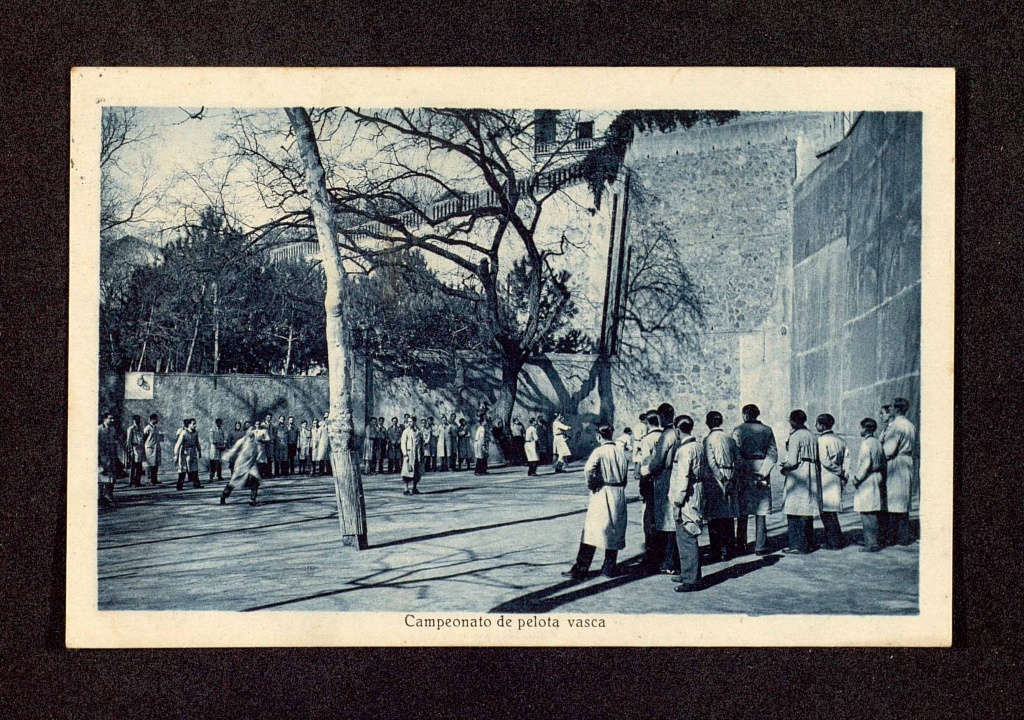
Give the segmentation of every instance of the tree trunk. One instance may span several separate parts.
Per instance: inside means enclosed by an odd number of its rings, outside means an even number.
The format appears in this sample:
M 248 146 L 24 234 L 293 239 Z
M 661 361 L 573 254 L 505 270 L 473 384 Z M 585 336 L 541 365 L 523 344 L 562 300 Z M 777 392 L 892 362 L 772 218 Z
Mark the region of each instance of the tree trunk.
M 288 375 L 290 367 L 293 343 L 293 324 L 289 322 L 287 342 L 287 349 L 283 372 L 284 375 Z
M 188 354 L 185 365 L 184 372 L 188 374 L 192 359 L 197 338 L 200 321 L 200 314 L 197 312 L 193 335 L 191 340 Z
M 217 376 L 219 368 L 219 325 L 218 302 L 218 288 L 216 282 L 213 285 L 213 306 L 214 322 L 213 345 L 213 375 Z
M 494 419 L 501 419 L 507 432 L 509 428 L 517 394 L 519 375 L 524 364 L 523 358 L 516 356 L 506 356 L 501 358 L 501 386 L 493 409 Z
M 325 175 L 311 120 L 306 109 L 298 107 L 285 110 L 296 136 L 296 145 L 304 167 L 307 191 L 318 239 L 321 260 L 326 279 L 325 301 L 330 403 L 330 414 L 327 423 L 343 544 L 363 549 L 367 546 L 366 513 L 359 464 L 354 459 L 354 433 L 351 390 L 351 354 L 344 302 L 347 279 L 337 241 L 333 209 L 327 188 Z

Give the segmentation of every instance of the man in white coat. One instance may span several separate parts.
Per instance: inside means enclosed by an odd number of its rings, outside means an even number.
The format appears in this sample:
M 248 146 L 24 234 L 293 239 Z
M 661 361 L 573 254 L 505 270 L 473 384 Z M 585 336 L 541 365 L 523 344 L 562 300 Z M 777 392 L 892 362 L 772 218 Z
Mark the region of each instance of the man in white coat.
M 803 410 L 798 409 L 791 412 L 789 421 L 792 431 L 786 443 L 786 453 L 780 464 L 781 473 L 785 476 L 784 493 L 784 511 L 787 516 L 789 546 L 784 552 L 788 554 L 806 554 L 814 548 L 813 517 L 820 512 L 821 502 L 820 469 L 816 437 L 806 428 L 807 415 Z
M 726 560 L 735 544 L 734 521 L 738 514 L 736 491 L 734 480 L 737 451 L 736 446 L 731 436 L 722 430 L 723 416 L 719 411 L 710 411 L 706 416 L 706 422 L 709 432 L 703 441 L 703 449 L 709 472 L 709 478 L 703 489 L 712 563 Z
M 576 560 L 570 569 L 561 575 L 577 581 L 586 579 L 596 548 L 603 548 L 605 552 L 601 575 L 614 578 L 618 551 L 624 548 L 627 523 L 627 512 L 625 488 L 627 482 L 626 467 L 626 456 L 613 440 L 613 428 L 605 423 L 598 427 L 597 439 L 599 443 L 584 465 L 584 474 L 591 494 L 584 527 Z
M 914 451 L 916 443 L 916 428 L 906 416 L 910 405 L 908 399 L 896 398 L 891 407 L 895 414 L 880 437 L 887 459 L 886 496 L 888 518 L 886 524 L 884 545 L 908 545 L 914 542 L 909 520 L 909 515 L 915 470 Z
M 853 484 L 856 491 L 854 499 L 854 510 L 861 514 L 863 534 L 863 546 L 860 552 L 876 552 L 882 549 L 879 540 L 879 516 L 885 509 L 885 485 L 887 464 L 882 444 L 874 435 L 878 425 L 873 418 L 865 418 L 860 422 L 862 441 L 858 457 L 857 468 L 853 475 Z
M 553 447 L 555 458 L 554 469 L 556 473 L 564 472 L 567 468 L 571 457 L 571 453 L 567 441 L 567 432 L 573 428 L 563 423 L 564 417 L 561 413 L 556 414 L 552 424 L 553 442 Z
M 816 417 L 816 429 L 818 433 L 818 448 L 821 471 L 822 498 L 821 503 L 821 518 L 825 534 L 825 548 L 831 550 L 841 550 L 845 543 L 837 513 L 842 512 L 842 493 L 847 481 L 845 468 L 847 456 L 847 447 L 845 441 L 833 432 L 835 420 L 832 415 L 825 413 Z
M 536 476 L 539 462 L 538 442 L 539 436 L 537 431 L 535 418 L 529 418 L 524 437 L 524 454 L 528 467 L 527 476 Z
M 675 509 L 669 498 L 671 478 L 676 452 L 681 439 L 673 426 L 674 410 L 672 404 L 664 403 L 658 407 L 657 414 L 663 429 L 651 451 L 644 459 L 641 466 L 641 478 L 649 478 L 651 482 L 651 501 L 645 512 L 650 511 L 650 530 L 653 534 L 654 555 L 649 558 L 650 548 L 645 553 L 644 567 L 649 571 L 656 570 L 669 575 L 679 575 L 680 562 L 675 535 L 676 528 Z
M 699 538 L 704 520 L 704 486 L 708 481 L 709 475 L 703 445 L 692 436 L 694 420 L 686 414 L 675 419 L 675 428 L 680 440 L 674 459 L 669 494 L 675 513 L 676 528 L 675 537 L 680 566 L 679 575 L 672 580 L 680 584 L 675 592 L 692 592 L 700 589 L 701 573 L 699 546 Z
M 159 467 L 161 463 L 163 434 L 159 427 L 159 415 L 153 412 L 150 416 L 150 421 L 143 430 L 145 454 L 145 459 L 148 471 L 150 484 L 155 486 L 162 484 L 158 479 Z
M 486 415 L 481 414 L 478 419 L 478 424 L 474 432 L 474 440 L 473 445 L 475 460 L 475 467 L 474 474 L 479 475 L 484 475 L 488 474 L 487 467 L 490 438 L 491 434 L 489 429 Z
M 422 457 L 422 441 L 420 432 L 416 428 L 416 416 L 409 416 L 406 420 L 406 427 L 402 434 L 400 442 L 402 457 L 401 477 L 405 485 L 404 495 L 420 494 L 417 488 L 420 477 Z

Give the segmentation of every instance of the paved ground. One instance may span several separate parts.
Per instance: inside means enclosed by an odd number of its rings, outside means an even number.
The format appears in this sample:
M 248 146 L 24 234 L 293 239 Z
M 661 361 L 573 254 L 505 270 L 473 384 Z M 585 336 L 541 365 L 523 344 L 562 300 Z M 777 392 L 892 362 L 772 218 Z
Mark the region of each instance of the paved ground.
M 597 576 L 600 551 L 590 580 L 580 584 L 567 583 L 559 575 L 575 558 L 588 494 L 578 467 L 571 473 L 527 478 L 523 468 L 498 469 L 485 478 L 468 472 L 428 474 L 421 484 L 422 496 L 404 497 L 396 476 L 364 477 L 370 547 L 360 552 L 341 546 L 332 478 L 296 477 L 266 480 L 257 508 L 246 505 L 247 493 L 237 493 L 225 507 L 217 503 L 221 484 L 177 492 L 169 476 L 159 488 L 116 489 L 120 507 L 99 513 L 99 604 L 103 610 L 248 610 L 577 612 L 581 613 L 916 614 L 918 607 L 918 544 L 867 554 L 854 545 L 838 552 L 818 551 L 806 556 L 749 556 L 705 566 L 706 590 L 680 596 L 666 577 L 627 573 L 611 580 Z M 642 547 L 641 507 L 633 484 L 630 489 L 628 541 L 619 561 L 635 561 Z M 784 515 L 769 517 L 770 545 L 775 551 L 785 546 Z M 840 517 L 849 540 L 859 540 L 859 517 L 850 510 Z

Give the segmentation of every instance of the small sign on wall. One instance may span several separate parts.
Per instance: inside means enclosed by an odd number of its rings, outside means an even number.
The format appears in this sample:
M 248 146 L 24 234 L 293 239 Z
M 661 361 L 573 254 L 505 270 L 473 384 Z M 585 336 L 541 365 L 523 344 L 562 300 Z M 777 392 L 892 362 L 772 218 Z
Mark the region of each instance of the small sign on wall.
M 152 400 L 154 396 L 154 372 L 128 372 L 125 376 L 125 400 Z

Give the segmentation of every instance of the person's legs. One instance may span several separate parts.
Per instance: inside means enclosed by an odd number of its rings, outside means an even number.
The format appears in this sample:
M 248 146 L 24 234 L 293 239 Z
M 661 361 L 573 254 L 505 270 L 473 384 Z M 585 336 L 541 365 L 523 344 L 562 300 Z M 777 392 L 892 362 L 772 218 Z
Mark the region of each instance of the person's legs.
M 894 541 L 900 545 L 909 545 L 913 543 L 913 537 L 910 524 L 909 513 L 893 513 L 895 520 Z
M 149 480 L 151 485 L 157 485 L 161 484 L 158 478 L 158 471 L 159 469 L 157 465 L 152 465 L 148 468 Z
M 604 559 L 601 570 L 601 575 L 608 577 L 614 577 L 616 573 L 617 551 L 618 550 L 606 549 Z
M 808 552 L 815 550 L 817 547 L 814 534 L 814 518 L 811 516 L 804 516 L 804 530 L 805 540 Z
M 789 545 L 788 549 L 793 552 L 807 553 L 809 549 L 807 545 L 804 517 L 795 515 L 787 515 L 788 529 L 788 541 Z
M 677 527 L 674 538 L 680 567 L 679 577 L 672 579 L 680 584 L 680 588 L 677 588 L 677 592 L 684 592 L 696 589 L 701 581 L 701 572 L 699 548 L 699 540 L 697 536 L 690 534 L 681 522 Z
M 755 553 L 760 555 L 767 554 L 767 517 L 764 515 L 757 515 L 755 518 Z
M 183 490 L 184 483 L 186 478 L 187 474 L 186 472 L 180 472 L 179 470 L 177 483 L 176 488 L 178 491 Z
M 827 548 L 835 550 L 843 549 L 845 542 L 838 517 L 838 513 L 827 511 L 820 514 L 825 531 L 825 543 Z
M 740 515 L 736 521 L 734 551 L 737 556 L 745 555 L 747 551 L 748 533 L 748 515 Z
M 219 499 L 220 504 L 223 505 L 227 502 L 226 501 L 230 496 L 233 491 L 233 487 L 229 482 L 223 489 Z
M 878 533 L 879 529 L 877 512 L 866 512 L 861 514 L 863 533 L 863 552 L 874 552 L 881 549 L 879 542 Z
M 660 538 L 660 543 L 663 555 L 661 569 L 666 574 L 678 575 L 680 571 L 680 556 L 676 539 L 675 533 L 670 531 L 659 531 Z
M 574 565 L 568 571 L 561 573 L 565 577 L 570 577 L 577 580 L 585 578 L 592 562 L 596 547 L 582 542 L 581 541 Z
M 188 476 L 193 488 L 200 489 L 203 487 L 199 480 L 199 470 L 189 471 Z

